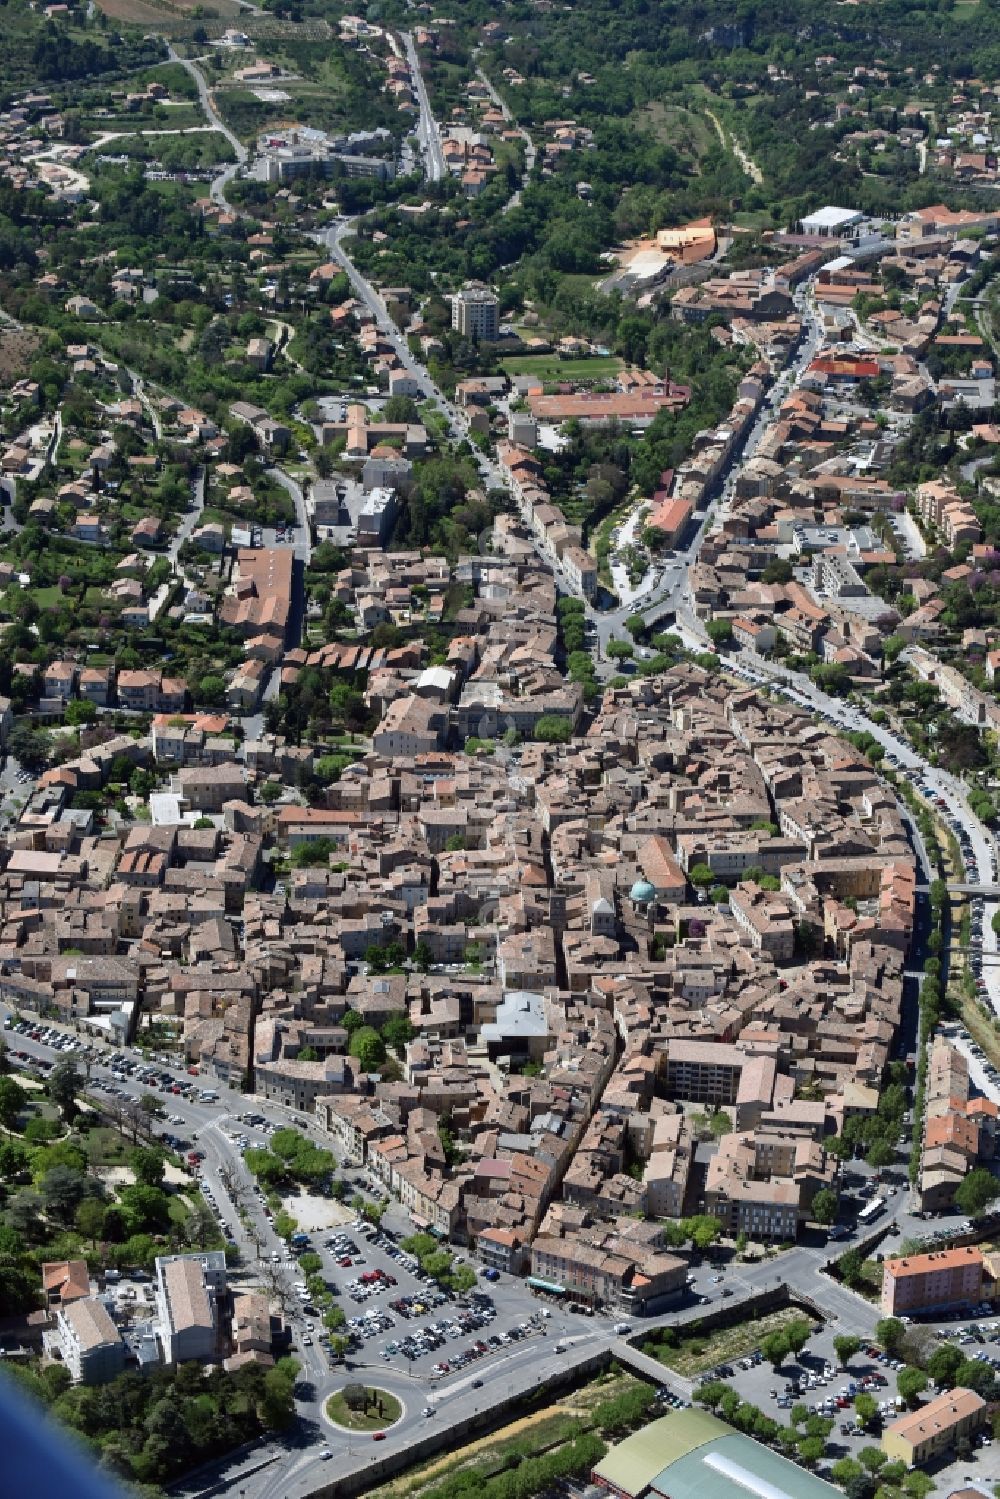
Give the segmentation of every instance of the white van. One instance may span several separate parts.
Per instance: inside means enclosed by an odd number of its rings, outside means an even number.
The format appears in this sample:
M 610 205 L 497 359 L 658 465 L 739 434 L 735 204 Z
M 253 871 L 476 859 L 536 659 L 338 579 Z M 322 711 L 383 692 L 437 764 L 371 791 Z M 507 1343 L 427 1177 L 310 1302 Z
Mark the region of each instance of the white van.
M 614 1333 L 620 1335 L 631 1333 L 631 1325 L 626 1322 L 621 1322 L 614 1324 Z

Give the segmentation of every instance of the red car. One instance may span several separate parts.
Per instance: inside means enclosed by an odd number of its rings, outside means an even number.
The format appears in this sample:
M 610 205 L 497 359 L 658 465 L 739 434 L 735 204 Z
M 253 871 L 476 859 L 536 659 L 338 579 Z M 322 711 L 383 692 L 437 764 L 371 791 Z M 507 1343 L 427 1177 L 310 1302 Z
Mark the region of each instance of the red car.
M 339 1266 L 343 1268 L 351 1268 L 352 1264 L 351 1257 L 346 1256 L 339 1259 L 338 1262 Z
M 373 1432 L 373 1441 L 381 1441 L 385 1440 L 385 1432 L 381 1431 Z

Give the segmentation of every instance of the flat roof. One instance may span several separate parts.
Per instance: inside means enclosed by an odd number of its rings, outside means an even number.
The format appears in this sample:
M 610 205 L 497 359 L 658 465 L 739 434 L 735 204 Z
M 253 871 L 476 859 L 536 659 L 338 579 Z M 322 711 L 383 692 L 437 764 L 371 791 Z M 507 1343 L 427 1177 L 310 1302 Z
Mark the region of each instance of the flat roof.
M 946 1271 L 970 1265 L 982 1265 L 983 1257 L 981 1250 L 974 1245 L 886 1260 L 883 1273 L 895 1279 Z
M 841 208 L 827 205 L 802 218 L 801 222 L 804 231 L 808 233 L 807 225 L 822 228 L 834 228 L 855 223 L 863 217 L 860 211 Z

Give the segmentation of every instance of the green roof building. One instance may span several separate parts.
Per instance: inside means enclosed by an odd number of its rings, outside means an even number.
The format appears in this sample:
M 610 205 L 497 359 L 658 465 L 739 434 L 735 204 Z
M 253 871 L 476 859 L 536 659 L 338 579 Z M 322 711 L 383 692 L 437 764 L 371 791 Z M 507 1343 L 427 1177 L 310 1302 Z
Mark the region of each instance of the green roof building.
M 839 1490 L 748 1436 L 738 1433 L 709 1412 L 692 1409 L 674 1412 L 653 1422 L 611 1450 L 592 1472 L 593 1480 L 626 1499 L 842 1499 Z

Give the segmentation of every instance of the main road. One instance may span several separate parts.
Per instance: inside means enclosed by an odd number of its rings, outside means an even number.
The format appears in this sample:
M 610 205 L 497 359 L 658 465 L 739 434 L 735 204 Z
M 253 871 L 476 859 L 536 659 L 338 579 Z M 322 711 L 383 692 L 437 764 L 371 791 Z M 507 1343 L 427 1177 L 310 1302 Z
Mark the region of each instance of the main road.
M 457 407 L 436 384 L 425 366 L 412 354 L 407 340 L 390 316 L 382 297 L 356 266 L 344 242 L 356 233 L 357 219 L 340 218 L 329 228 L 316 236 L 346 273 L 356 295 L 374 318 L 381 334 L 389 341 L 400 364 L 416 382 L 422 399 L 431 402 L 443 420 L 449 438 L 457 444 L 469 441 L 467 427 Z M 509 490 L 507 478 L 494 460 L 470 444 L 470 451 L 484 487 Z M 529 528 L 530 540 L 542 565 L 551 571 L 560 590 L 566 594 L 574 591 L 559 561 L 543 548 Z
M 232 147 L 237 160 L 224 169 L 210 184 L 210 197 L 221 207 L 229 212 L 233 211 L 225 195 L 225 189 L 245 164 L 248 156 L 245 146 L 220 117 L 217 111 L 204 75 L 196 62 L 178 55 L 171 44 L 167 46 L 170 61 L 180 64 L 195 81 L 200 103 L 211 126 L 222 134 Z
M 404 31 L 401 36 L 419 109 L 419 117 L 415 133 L 424 159 L 426 175 L 429 181 L 438 182 L 444 178 L 446 170 L 442 150 L 440 132 L 431 108 L 424 78 L 412 34 Z
M 641 614 L 651 625 L 672 612 L 681 614 L 688 589 L 688 569 L 697 559 L 718 507 L 724 513 L 729 507 L 738 470 L 757 450 L 771 426 L 778 420 L 781 404 L 815 356 L 821 340 L 821 329 L 814 307 L 804 291 L 795 298 L 803 321 L 802 337 L 790 363 L 773 384 L 764 399 L 753 425 L 742 442 L 733 448 L 719 484 L 703 509 L 696 513 L 694 529 L 689 537 L 663 564 L 663 577 L 644 594 L 633 597 L 629 604 L 609 611 L 588 608 L 602 656 L 611 639 L 623 638 L 625 621 L 630 615 Z

